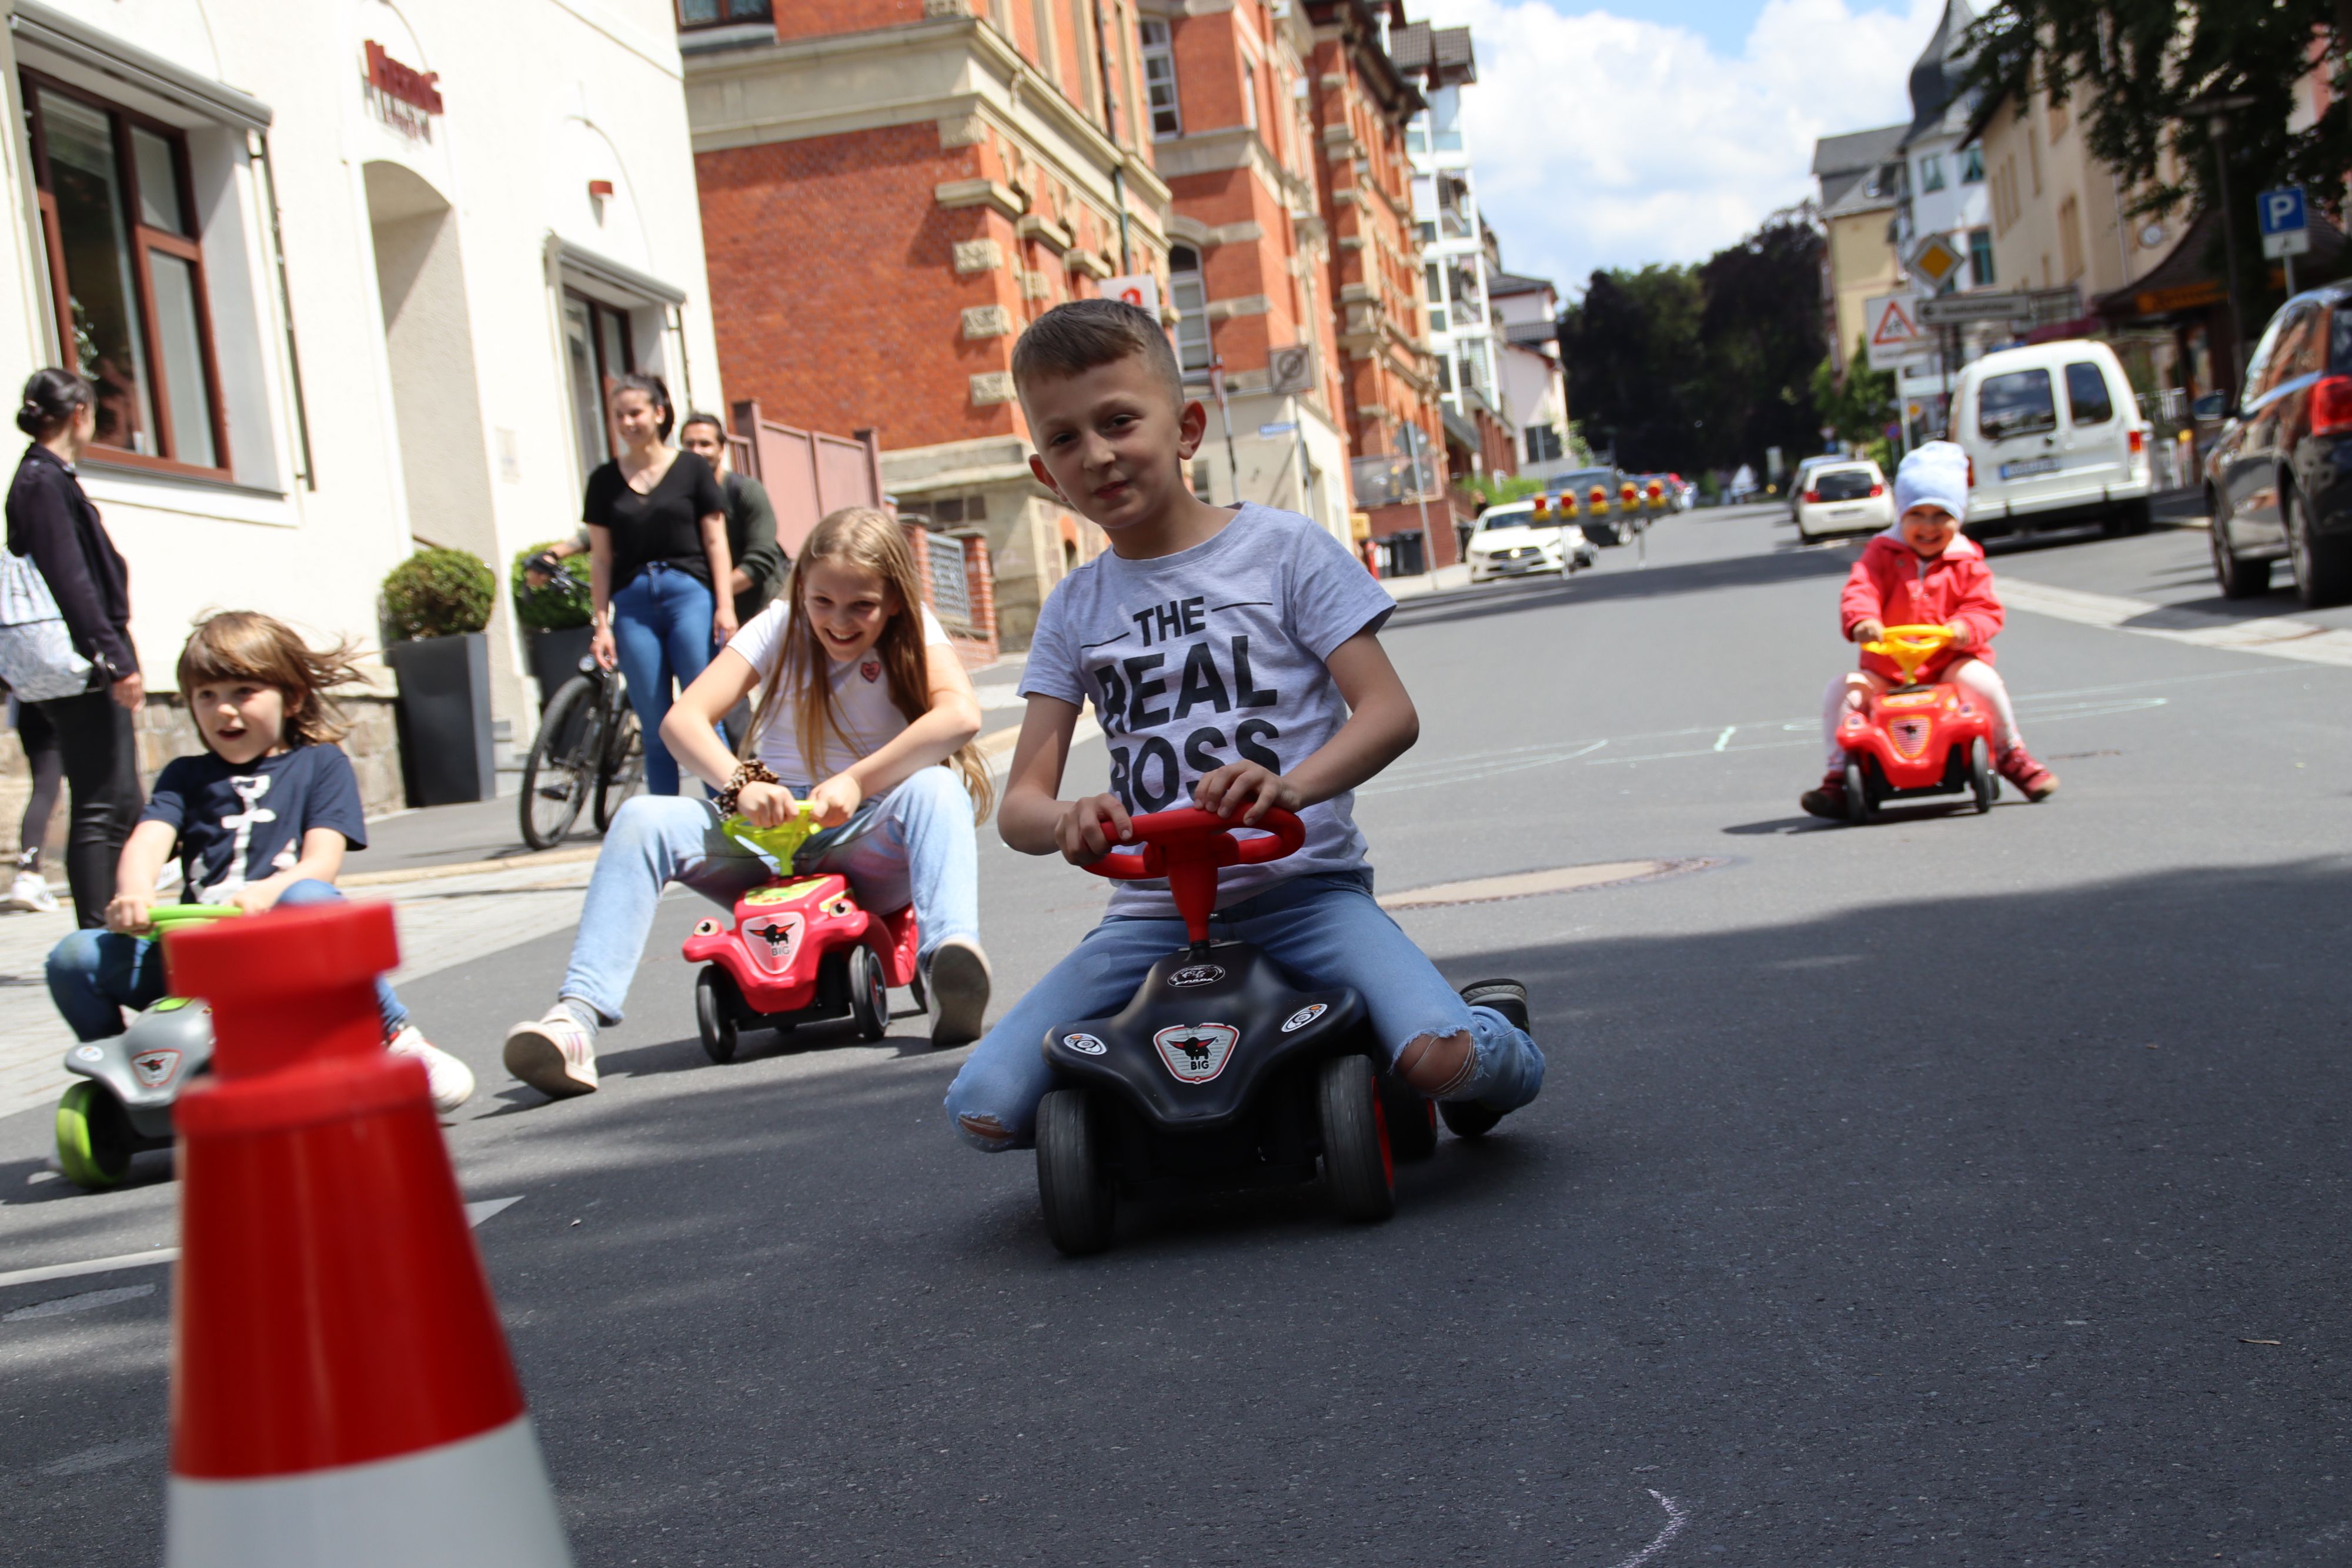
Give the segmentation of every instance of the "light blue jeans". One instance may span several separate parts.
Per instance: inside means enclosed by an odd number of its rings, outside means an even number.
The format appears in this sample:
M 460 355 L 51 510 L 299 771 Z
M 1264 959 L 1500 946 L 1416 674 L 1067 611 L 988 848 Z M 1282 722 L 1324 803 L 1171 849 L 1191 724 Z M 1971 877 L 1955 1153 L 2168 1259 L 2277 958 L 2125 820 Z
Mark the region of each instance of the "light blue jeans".
M 166 976 L 160 941 L 94 928 L 74 931 L 53 949 L 47 961 L 47 982 L 58 1011 L 81 1041 L 120 1035 L 127 1028 L 122 1009 L 143 1010 L 165 995 Z M 289 884 L 280 894 L 275 907 L 290 908 L 341 900 L 341 891 L 326 882 L 307 878 Z M 375 988 L 387 1040 L 407 1023 L 409 1015 L 387 982 L 379 977 Z
M 730 911 L 740 895 L 777 876 L 771 862 L 722 833 L 715 806 L 699 800 L 650 795 L 630 799 L 619 810 L 598 855 L 561 994 L 589 1003 L 606 1022 L 618 1022 L 664 887 L 678 882 Z M 945 767 L 927 767 L 879 797 L 868 800 L 829 849 L 824 839 L 812 839 L 792 868 L 803 874 L 835 873 L 847 877 L 862 908 L 880 915 L 913 903 L 919 925 L 919 951 L 924 959 L 948 937 L 978 941 L 977 858 L 971 801 L 956 772 Z
M 646 793 L 656 796 L 677 796 L 682 781 L 678 766 L 660 738 L 660 725 L 673 705 L 672 680 L 681 691 L 701 673 L 717 652 L 711 641 L 714 603 L 710 589 L 682 570 L 659 562 L 646 565 L 633 581 L 611 597 L 615 655 L 643 735 Z
M 1240 939 L 1259 947 L 1311 987 L 1353 987 L 1366 1002 L 1373 1032 L 1390 1063 L 1413 1040 L 1471 1032 L 1475 1069 L 1453 1097 L 1512 1111 L 1534 1100 L 1542 1084 L 1546 1061 L 1531 1039 L 1492 1009 L 1469 1006 L 1373 898 L 1369 873 L 1298 875 L 1219 912 L 1212 920 L 1213 939 Z M 1041 1048 L 1048 1030 L 1113 1012 L 1126 1005 L 1155 962 L 1186 945 L 1186 929 L 1179 918 L 1108 917 L 999 1020 L 977 1045 L 949 1090 L 944 1109 L 961 1134 L 976 1147 L 993 1152 L 1032 1145 L 1037 1104 L 1054 1083 Z

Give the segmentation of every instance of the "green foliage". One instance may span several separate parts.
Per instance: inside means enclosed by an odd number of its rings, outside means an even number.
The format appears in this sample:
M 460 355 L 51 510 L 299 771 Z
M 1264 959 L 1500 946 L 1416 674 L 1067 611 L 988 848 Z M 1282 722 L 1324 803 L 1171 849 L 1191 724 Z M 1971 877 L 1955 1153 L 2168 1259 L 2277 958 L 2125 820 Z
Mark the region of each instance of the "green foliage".
M 592 558 L 584 552 L 562 558 L 561 569 L 583 587 L 577 594 L 532 591 L 526 580 L 525 562 L 551 547 L 552 541 L 528 546 L 514 556 L 509 573 L 510 595 L 520 624 L 533 630 L 564 630 L 590 625 L 593 612 L 587 588 L 591 579 Z
M 1499 478 L 1484 473 L 1464 476 L 1463 483 L 1488 507 L 1519 499 L 1541 493 L 1544 487 L 1541 480 L 1509 475 Z
M 393 570 L 383 581 L 385 613 L 392 627 L 405 640 L 478 632 L 488 625 L 495 598 L 496 580 L 490 566 L 467 551 L 429 547 L 415 553 Z
M 1815 367 L 1811 379 L 1811 397 L 1822 424 L 1833 428 L 1841 440 L 1857 444 L 1884 440 L 1885 426 L 1896 418 L 1896 378 L 1895 372 L 1874 371 L 1869 367 L 1866 337 L 1858 336 L 1845 378 L 1838 379 L 1831 361 L 1825 359 Z

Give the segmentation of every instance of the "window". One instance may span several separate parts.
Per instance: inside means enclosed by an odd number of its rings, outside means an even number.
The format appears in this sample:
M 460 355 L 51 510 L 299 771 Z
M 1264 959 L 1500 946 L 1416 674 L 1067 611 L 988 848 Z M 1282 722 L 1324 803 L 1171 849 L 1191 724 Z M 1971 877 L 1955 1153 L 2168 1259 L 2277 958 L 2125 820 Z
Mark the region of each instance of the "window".
M 772 0 L 676 0 L 679 27 L 686 29 L 752 22 L 765 22 L 772 19 Z
M 2068 107 L 2064 101 L 2053 98 L 2048 104 L 2049 137 L 2053 145 L 2064 134 L 2070 120 Z
M 1254 65 L 1245 60 L 1243 64 L 1243 112 L 1244 126 L 1255 131 L 1258 125 L 1257 73 Z
M 626 312 L 567 290 L 562 299 L 568 376 L 571 385 L 583 476 L 614 455 L 606 411 L 607 390 L 614 380 L 635 369 L 630 323 Z
M 1990 377 L 1983 383 L 1979 395 L 1979 431 L 1983 436 L 1995 441 L 2053 431 L 2057 427 L 2051 377 L 2047 370 L 2036 369 Z
M 917 505 L 915 509 L 927 512 L 934 523 L 944 526 L 984 522 L 988 515 L 984 493 L 975 493 L 937 496 Z
M 1920 188 L 1923 193 L 1945 190 L 1947 183 L 1941 154 L 1924 155 L 1920 161 Z
M 1142 61 L 1152 134 L 1155 139 L 1175 138 L 1182 134 L 1170 26 L 1165 21 L 1149 20 L 1139 23 Z
M 1983 183 L 1987 177 L 1981 145 L 1972 144 L 1959 152 L 1961 184 L 1974 184 Z
M 72 362 L 98 389 L 96 441 L 106 447 L 165 464 L 214 472 L 228 467 L 200 246 L 190 193 L 185 147 L 179 132 L 27 73 L 26 87 L 37 183 L 61 341 L 70 346 Z
M 2026 128 L 2026 138 L 2029 159 L 2032 194 L 2038 198 L 2042 193 L 2043 183 L 2040 142 L 2030 121 Z
M 2092 361 L 2075 361 L 2065 366 L 2064 372 L 2070 424 L 2078 427 L 2105 423 L 2115 416 L 2114 400 L 2100 367 Z
M 1556 460 L 1564 455 L 1564 445 L 1557 430 L 1546 423 L 1528 427 L 1524 433 L 1527 462 L 1537 464 Z
M 1205 287 L 1198 252 L 1179 246 L 1169 252 L 1171 298 L 1181 317 L 1177 334 L 1180 366 L 1186 373 L 1208 370 L 1212 357 L 1210 327 L 1206 313 Z
M 1982 227 L 1969 230 L 1968 243 L 1972 283 L 1976 287 L 1992 287 L 1996 280 L 1992 236 L 1990 230 Z
M 2085 264 L 2080 227 L 2078 201 L 2071 193 L 2058 204 L 2057 218 L 2063 280 L 2071 282 L 2082 277 Z
M 1448 87 L 1428 93 L 1433 150 L 1442 152 L 1463 151 L 1464 140 L 1459 122 L 1460 106 L 1459 89 Z
M 1425 284 L 1427 301 L 1433 306 L 1442 305 L 1445 299 L 1442 271 L 1437 263 L 1427 263 L 1425 267 Z

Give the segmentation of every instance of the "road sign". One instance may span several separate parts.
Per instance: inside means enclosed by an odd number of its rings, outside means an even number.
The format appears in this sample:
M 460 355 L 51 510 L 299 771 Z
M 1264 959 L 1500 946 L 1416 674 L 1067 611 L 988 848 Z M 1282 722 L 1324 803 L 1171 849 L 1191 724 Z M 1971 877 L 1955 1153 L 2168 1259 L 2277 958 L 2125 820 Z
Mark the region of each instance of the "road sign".
M 1916 318 L 1917 300 L 1908 293 L 1870 298 L 1864 301 L 1864 329 L 1871 366 L 1877 371 L 1891 370 L 1933 347 Z
M 1906 267 L 1913 277 L 1925 282 L 1930 292 L 1939 289 L 1955 276 L 1967 260 L 1965 254 L 1956 248 L 1941 235 L 1931 235 L 1920 243 L 1906 259 Z
M 1976 322 L 2031 319 L 2033 310 L 2031 295 L 2016 291 L 1987 291 L 1940 296 L 1918 302 L 1916 314 L 1921 327 L 1947 327 Z
M 1150 274 L 1104 278 L 1099 285 L 1099 293 L 1104 298 L 1121 300 L 1143 309 L 1156 320 L 1161 318 L 1158 280 Z
M 1268 367 L 1270 382 L 1269 391 L 1276 395 L 1296 395 L 1312 391 L 1315 379 L 1314 349 L 1307 343 L 1273 348 L 1269 353 Z
M 2258 212 L 2264 257 L 2273 259 L 2305 254 L 2310 250 L 2306 202 L 2302 187 L 2278 187 L 2258 194 Z
M 1269 437 L 1294 433 L 1297 428 L 1297 422 L 1282 422 L 1260 424 L 1256 433 L 1262 437 Z

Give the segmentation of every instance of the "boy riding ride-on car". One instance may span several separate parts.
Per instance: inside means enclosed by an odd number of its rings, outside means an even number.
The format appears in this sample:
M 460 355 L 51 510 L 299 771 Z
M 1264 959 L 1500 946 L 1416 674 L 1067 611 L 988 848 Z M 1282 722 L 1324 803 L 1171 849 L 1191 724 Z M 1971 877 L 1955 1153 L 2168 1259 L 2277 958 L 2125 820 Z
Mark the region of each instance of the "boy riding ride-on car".
M 2059 789 L 2059 779 L 2026 753 L 2005 685 L 1992 666 L 1991 642 L 2002 628 L 2005 615 L 1980 546 L 1958 531 L 1967 506 L 1967 455 L 1954 444 L 1931 441 L 1904 458 L 1895 486 L 1895 525 L 1872 538 L 1850 572 L 1839 606 L 1843 633 L 1858 645 L 1879 641 L 1889 625 L 1942 625 L 1953 633 L 1951 648 L 1925 664 L 1910 678 L 1924 685 L 1948 679 L 1984 704 L 1992 716 L 1995 769 L 2033 801 L 2043 800 Z M 1875 693 L 1883 695 L 1903 680 L 1902 669 L 1885 654 L 1864 651 L 1860 668 L 1831 682 L 1823 696 L 1823 729 L 1829 770 L 1820 785 L 1801 796 L 1801 809 L 1816 816 L 1843 820 L 1848 813 L 1843 753 L 1838 736 L 1846 714 Z
M 1164 329 L 1141 309 L 1108 299 L 1083 299 L 1055 308 L 1029 328 L 1013 352 L 1013 376 L 1037 448 L 1034 475 L 1110 535 L 1111 549 L 1066 576 L 1043 608 L 1020 688 L 1029 704 L 999 813 L 1000 832 L 1012 848 L 1086 866 L 1134 841 L 1132 816 L 1196 805 L 1246 831 L 1279 808 L 1304 824 L 1297 852 L 1269 863 L 1231 866 L 1216 888 L 1215 935 L 1253 944 L 1284 968 L 1361 994 L 1382 1067 L 1447 1110 L 1449 1125 L 1483 1132 L 1538 1094 L 1545 1061 L 1528 1033 L 1527 992 L 1513 980 L 1480 981 L 1457 992 L 1373 899 L 1364 837 L 1351 818 L 1352 792 L 1415 742 L 1415 708 L 1375 634 L 1394 604 L 1339 543 L 1305 517 L 1248 503 L 1233 511 L 1200 501 L 1184 483 L 1184 467 L 1206 430 L 1202 405 L 1187 400 Z M 1048 1029 L 1118 1009 L 1187 933 L 1164 880 L 1120 882 L 1102 924 L 986 1033 L 949 1091 L 945 1111 L 963 1138 L 986 1152 L 1030 1146 L 1053 1072 L 1040 1048 Z M 1108 792 L 1059 798 L 1076 721 L 1091 700 L 1109 752 Z

